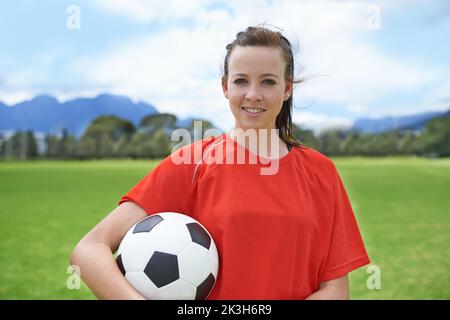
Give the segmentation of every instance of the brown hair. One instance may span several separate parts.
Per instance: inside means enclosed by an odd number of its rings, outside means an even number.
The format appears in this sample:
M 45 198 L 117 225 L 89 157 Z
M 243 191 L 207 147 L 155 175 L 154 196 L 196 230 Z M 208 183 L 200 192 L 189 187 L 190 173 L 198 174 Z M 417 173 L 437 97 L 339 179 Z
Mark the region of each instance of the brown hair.
M 283 53 L 283 57 L 286 63 L 285 72 L 285 81 L 289 81 L 293 83 L 300 83 L 304 81 L 303 79 L 294 79 L 294 60 L 291 45 L 287 38 L 277 31 L 273 31 L 263 26 L 250 26 L 244 31 L 238 32 L 236 35 L 236 39 L 226 46 L 227 52 L 224 63 L 224 81 L 228 80 L 228 68 L 229 58 L 232 51 L 236 46 L 255 46 L 275 48 L 280 48 Z M 282 108 L 276 119 L 276 128 L 279 129 L 280 138 L 288 145 L 300 147 L 303 147 L 302 143 L 297 140 L 293 135 L 292 120 L 293 92 L 286 101 L 283 102 Z

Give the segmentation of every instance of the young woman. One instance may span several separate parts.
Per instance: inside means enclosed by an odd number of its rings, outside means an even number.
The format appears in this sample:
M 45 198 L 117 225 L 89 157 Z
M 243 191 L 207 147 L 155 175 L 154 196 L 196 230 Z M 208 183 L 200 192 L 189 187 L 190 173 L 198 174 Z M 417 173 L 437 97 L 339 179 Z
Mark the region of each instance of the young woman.
M 219 252 L 220 262 L 217 282 L 208 299 L 349 299 L 348 273 L 370 262 L 363 243 L 351 205 L 339 175 L 332 161 L 318 152 L 301 144 L 293 138 L 291 115 L 294 78 L 294 61 L 290 43 L 281 33 L 262 27 L 249 27 L 238 34 L 235 40 L 227 45 L 222 86 L 235 120 L 235 128 L 227 133 L 195 142 L 176 151 L 165 159 L 125 195 L 121 199 L 118 207 L 96 226 L 81 240 L 72 253 L 71 263 L 80 267 L 82 279 L 99 298 L 118 299 L 142 299 L 122 275 L 114 260 L 113 255 L 126 231 L 139 220 L 150 214 L 167 211 L 180 212 L 191 216 L 201 222 L 213 236 Z M 247 159 L 256 156 L 259 161 L 241 163 L 236 156 L 241 152 Z M 273 168 L 268 174 L 261 174 L 264 169 Z M 200 149 L 201 158 L 197 157 L 195 151 Z M 244 135 L 251 130 L 254 135 Z

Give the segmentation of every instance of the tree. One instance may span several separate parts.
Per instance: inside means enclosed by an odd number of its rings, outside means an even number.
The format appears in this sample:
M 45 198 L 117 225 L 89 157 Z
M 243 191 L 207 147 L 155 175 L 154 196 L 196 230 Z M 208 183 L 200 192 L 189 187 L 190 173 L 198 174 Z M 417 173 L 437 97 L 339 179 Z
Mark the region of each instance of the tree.
M 64 159 L 73 158 L 76 154 L 77 142 L 76 138 L 68 133 L 67 129 L 63 128 L 62 136 L 59 142 L 59 156 Z
M 418 154 L 419 150 L 418 139 L 417 135 L 412 131 L 409 130 L 404 132 L 403 136 L 398 146 L 400 154 L 405 154 L 403 155 L 410 154 Z
M 342 152 L 346 155 L 354 155 L 358 154 L 358 149 L 359 145 L 360 135 L 359 133 L 351 130 L 342 143 Z
M 154 114 L 144 117 L 141 121 L 139 125 L 139 131 L 144 132 L 151 135 L 162 128 L 165 131 L 167 135 L 170 135 L 172 130 L 176 128 L 177 117 L 175 115 L 167 113 L 160 114 Z
M 441 157 L 450 156 L 450 116 L 445 116 L 436 118 L 428 122 L 419 140 L 420 146 L 422 153 L 428 156 L 436 156 Z
M 58 137 L 55 135 L 47 134 L 45 138 L 46 147 L 46 151 L 45 153 L 46 157 L 51 158 L 58 158 L 60 154 L 59 151 L 59 146 L 60 142 Z
M 136 132 L 132 137 L 130 143 L 126 145 L 124 152 L 129 156 L 133 158 L 151 158 L 153 154 L 153 150 L 154 146 L 151 141 L 152 137 L 150 134 L 143 132 Z
M 8 139 L 4 143 L 4 152 L 6 157 L 20 158 L 22 159 L 35 158 L 38 156 L 38 152 L 37 143 L 32 131 L 17 131 Z
M 152 136 L 151 142 L 152 156 L 154 158 L 163 158 L 171 154 L 171 141 L 169 136 L 165 133 L 163 129 L 159 129 L 159 130 L 155 132 Z
M 118 156 L 119 152 L 122 148 L 121 144 L 125 144 L 130 141 L 135 129 L 132 123 L 128 121 L 115 116 L 100 116 L 93 121 L 82 136 L 79 143 L 78 152 L 79 156 L 84 157 L 92 157 L 101 158 Z
M 315 136 L 313 130 L 303 129 L 299 126 L 293 123 L 292 122 L 292 127 L 293 135 L 296 139 L 304 145 L 315 149 L 318 149 L 320 145 L 319 141 Z
M 46 148 L 45 156 L 49 158 L 68 159 L 76 157 L 77 146 L 78 142 L 76 138 L 68 133 L 67 129 L 63 129 L 61 137 L 56 136 L 58 135 L 47 134 L 45 138 Z
M 332 129 L 322 133 L 319 137 L 320 143 L 320 148 L 319 150 L 328 156 L 335 155 L 341 155 L 343 154 L 342 150 L 341 141 L 343 141 L 346 135 L 346 132 L 338 129 Z

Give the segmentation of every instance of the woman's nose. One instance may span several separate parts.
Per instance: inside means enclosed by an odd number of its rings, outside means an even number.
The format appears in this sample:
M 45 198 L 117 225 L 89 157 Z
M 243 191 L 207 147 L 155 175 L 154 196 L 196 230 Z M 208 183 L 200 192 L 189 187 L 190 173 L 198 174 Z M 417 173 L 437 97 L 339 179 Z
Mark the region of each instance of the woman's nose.
M 251 86 L 250 88 L 249 86 L 248 92 L 247 92 L 245 97 L 247 101 L 262 101 L 262 95 L 259 90 L 255 86 Z

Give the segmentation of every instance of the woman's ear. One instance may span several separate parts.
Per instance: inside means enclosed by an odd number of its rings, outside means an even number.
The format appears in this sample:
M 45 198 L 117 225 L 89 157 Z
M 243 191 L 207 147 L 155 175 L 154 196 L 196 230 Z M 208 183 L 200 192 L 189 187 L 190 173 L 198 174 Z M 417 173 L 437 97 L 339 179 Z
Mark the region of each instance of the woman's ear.
M 284 97 L 284 101 L 288 100 L 292 93 L 293 89 L 293 82 L 291 81 L 287 81 L 285 87 Z
M 222 76 L 221 80 L 223 92 L 225 97 L 228 99 L 228 89 L 227 80 L 225 76 Z

